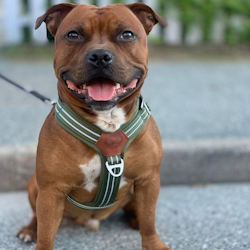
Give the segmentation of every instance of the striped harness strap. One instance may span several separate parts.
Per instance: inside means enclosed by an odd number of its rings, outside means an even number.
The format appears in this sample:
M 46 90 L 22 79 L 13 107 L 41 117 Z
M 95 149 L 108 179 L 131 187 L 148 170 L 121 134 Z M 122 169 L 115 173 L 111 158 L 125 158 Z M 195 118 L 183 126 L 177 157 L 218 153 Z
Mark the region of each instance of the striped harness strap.
M 76 206 L 81 208 L 90 210 L 107 208 L 117 203 L 116 198 L 119 188 L 121 176 L 124 168 L 124 155 L 126 150 L 131 143 L 141 131 L 144 127 L 150 115 L 150 110 L 146 103 L 144 102 L 142 96 L 137 100 L 135 113 L 130 121 L 122 125 L 119 130 L 113 133 L 109 133 L 103 132 L 100 128 L 84 119 L 73 111 L 68 105 L 59 99 L 55 108 L 55 118 L 57 123 L 68 132 L 95 150 L 101 158 L 101 171 L 97 193 L 93 201 L 89 203 L 80 203 L 74 200 L 69 194 L 66 199 Z

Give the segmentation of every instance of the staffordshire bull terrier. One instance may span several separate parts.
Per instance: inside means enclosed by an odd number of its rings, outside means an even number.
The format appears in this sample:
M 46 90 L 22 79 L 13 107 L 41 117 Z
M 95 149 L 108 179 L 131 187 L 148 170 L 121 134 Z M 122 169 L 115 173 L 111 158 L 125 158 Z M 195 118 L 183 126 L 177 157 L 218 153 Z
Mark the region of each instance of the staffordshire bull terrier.
M 33 217 L 29 225 L 19 230 L 18 237 L 25 242 L 37 240 L 36 250 L 52 250 L 54 246 L 54 239 L 63 216 L 73 219 L 78 223 L 85 226 L 90 231 L 97 231 L 99 227 L 99 221 L 106 218 L 120 208 L 124 209 L 130 225 L 134 228 L 139 228 L 142 239 L 142 250 L 171 250 L 159 238 L 155 229 L 155 213 L 157 200 L 160 189 L 160 181 L 159 172 L 162 155 L 161 138 L 156 124 L 147 105 L 141 96 L 140 91 L 148 72 L 147 36 L 155 24 L 159 22 L 163 25 L 167 24 L 165 20 L 159 16 L 149 7 L 142 3 L 138 3 L 126 5 L 116 4 L 100 8 L 89 5 L 77 5 L 68 3 L 53 6 L 42 16 L 37 19 L 36 29 L 44 22 L 55 39 L 54 69 L 58 80 L 58 101 L 48 116 L 41 130 L 37 151 L 36 172 L 29 181 L 28 186 L 29 198 L 33 213 Z

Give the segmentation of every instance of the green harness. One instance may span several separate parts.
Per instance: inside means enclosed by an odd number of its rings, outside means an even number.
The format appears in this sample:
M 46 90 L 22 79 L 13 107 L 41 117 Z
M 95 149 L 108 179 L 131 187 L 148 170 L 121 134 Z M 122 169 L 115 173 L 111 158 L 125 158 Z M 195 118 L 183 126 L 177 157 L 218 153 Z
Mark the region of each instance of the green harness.
M 124 168 L 124 156 L 126 150 L 131 143 L 142 130 L 150 116 L 150 110 L 146 103 L 144 102 L 142 96 L 137 100 L 136 109 L 133 118 L 128 122 L 122 125 L 119 130 L 113 133 L 109 133 L 103 132 L 100 128 L 84 119 L 73 111 L 66 103 L 62 102 L 59 98 L 55 108 L 55 117 L 58 124 L 68 132 L 95 150 L 101 158 L 101 171 L 97 193 L 93 201 L 89 203 L 80 203 L 76 201 L 69 195 L 67 196 L 67 200 L 78 207 L 91 210 L 96 209 L 101 209 L 109 207 L 117 203 L 116 198 L 119 188 L 121 176 Z

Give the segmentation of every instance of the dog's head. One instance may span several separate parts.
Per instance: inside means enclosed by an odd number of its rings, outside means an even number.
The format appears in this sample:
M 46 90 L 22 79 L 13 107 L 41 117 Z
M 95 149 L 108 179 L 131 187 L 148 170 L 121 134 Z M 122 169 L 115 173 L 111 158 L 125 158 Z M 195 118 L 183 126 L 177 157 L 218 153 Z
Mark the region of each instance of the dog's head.
M 52 7 L 42 16 L 37 19 L 36 28 L 40 26 L 43 21 L 46 23 L 47 27 L 55 39 L 55 53 L 54 64 L 55 72 L 61 86 L 64 90 L 69 92 L 71 96 L 80 100 L 88 107 L 97 111 L 110 109 L 123 100 L 129 98 L 134 98 L 139 95 L 140 90 L 148 71 L 147 40 L 147 36 L 155 24 L 159 22 L 163 25 L 166 25 L 166 21 L 155 13 L 151 8 L 144 4 L 140 3 L 126 5 L 120 4 L 111 5 L 101 8 L 89 5 L 60 4 Z

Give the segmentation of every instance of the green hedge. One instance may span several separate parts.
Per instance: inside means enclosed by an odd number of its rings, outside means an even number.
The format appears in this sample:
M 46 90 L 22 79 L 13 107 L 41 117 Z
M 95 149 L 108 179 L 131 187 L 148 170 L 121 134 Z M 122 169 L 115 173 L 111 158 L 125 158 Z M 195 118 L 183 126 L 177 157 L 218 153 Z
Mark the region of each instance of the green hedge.
M 181 32 L 182 42 L 185 43 L 188 34 L 191 28 L 194 24 L 199 25 L 202 32 L 202 42 L 212 42 L 212 36 L 215 20 L 219 19 L 224 22 L 224 42 L 227 44 L 242 44 L 240 43 L 249 44 L 250 42 L 250 0 L 158 0 L 159 2 L 164 1 L 166 4 L 165 12 L 166 17 L 173 7 L 179 11 L 179 20 L 181 24 L 182 30 Z M 242 23 L 240 27 L 235 27 L 233 20 L 234 16 L 240 18 Z

